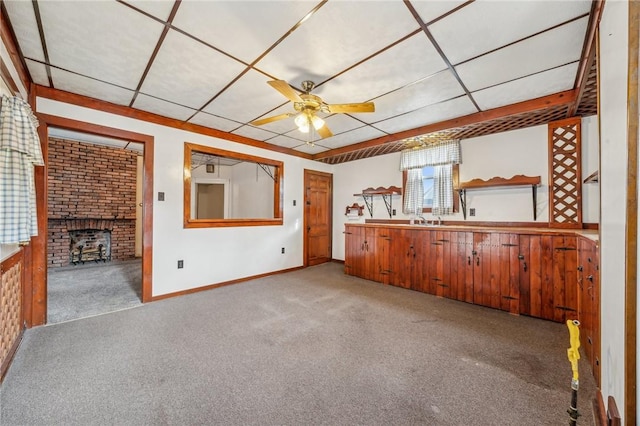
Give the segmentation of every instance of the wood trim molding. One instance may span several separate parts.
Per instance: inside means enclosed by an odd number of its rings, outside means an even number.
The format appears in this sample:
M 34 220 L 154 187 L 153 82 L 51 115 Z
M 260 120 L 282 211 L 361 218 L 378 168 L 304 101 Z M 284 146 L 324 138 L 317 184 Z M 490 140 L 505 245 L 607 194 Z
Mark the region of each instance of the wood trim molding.
M 240 283 L 273 275 L 277 275 L 302 269 L 304 269 L 303 265 L 296 267 L 280 270 L 267 273 L 250 276 L 209 285 L 161 295 L 152 297 L 152 301 L 156 301 L 175 297 L 209 290 L 221 287 Z
M 534 176 L 516 175 L 510 178 L 498 177 L 497 176 L 490 179 L 484 180 L 479 178 L 464 182 L 459 183 L 458 189 L 471 189 L 504 186 L 513 186 L 532 185 L 539 186 L 541 182 L 541 176 Z
M 638 161 L 639 129 L 638 116 L 639 112 L 638 103 L 639 98 L 638 81 L 638 73 L 640 40 L 640 2 L 632 1 L 629 5 L 628 43 L 627 120 L 627 142 L 628 160 L 626 172 L 627 178 L 627 188 L 625 246 L 625 352 L 624 381 L 625 385 L 624 400 L 624 412 L 625 424 L 630 425 L 635 424 L 637 413 L 636 401 L 637 393 L 637 274 L 638 250 L 637 246 L 638 230 Z
M 0 11 L 1 15 L 0 24 L 0 37 L 9 54 L 12 62 L 25 89 L 25 90 L 29 90 L 31 82 L 30 76 L 19 52 L 14 33 L 10 26 L 4 3 L 1 4 Z
M 238 135 L 207 127 L 162 116 L 152 113 L 83 96 L 50 88 L 44 86 L 36 85 L 37 96 L 66 103 L 119 115 L 160 125 L 221 139 L 246 145 L 307 159 L 312 159 L 312 155 Z
M 312 160 L 318 160 L 353 151 L 355 151 L 380 145 L 390 142 L 396 142 L 403 139 L 414 137 L 431 133 L 438 131 L 465 126 L 520 114 L 544 109 L 562 105 L 569 105 L 576 100 L 576 93 L 573 89 L 543 97 L 472 114 L 465 116 L 452 119 L 381 137 L 344 147 L 331 150 L 316 154 L 312 156 Z

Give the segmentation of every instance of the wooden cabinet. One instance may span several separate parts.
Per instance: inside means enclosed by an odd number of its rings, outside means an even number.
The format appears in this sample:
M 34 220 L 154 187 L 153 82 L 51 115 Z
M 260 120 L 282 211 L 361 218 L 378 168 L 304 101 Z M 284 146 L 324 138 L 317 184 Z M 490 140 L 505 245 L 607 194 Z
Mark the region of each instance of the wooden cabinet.
M 441 228 L 346 225 L 345 273 L 375 281 L 502 310 L 515 314 L 521 314 L 561 322 L 578 317 L 579 298 L 583 306 L 589 297 L 578 291 L 577 236 L 558 233 L 512 233 L 501 231 L 466 231 Z M 584 315 L 592 315 L 586 309 Z
M 578 242 L 578 291 L 579 295 L 578 300 L 578 318 L 580 322 L 580 335 L 581 345 L 585 353 L 586 357 L 592 368 L 592 371 L 598 386 L 600 385 L 600 298 L 599 271 L 599 262 L 598 245 L 593 241 L 581 237 Z
M 389 262 L 390 256 L 389 252 L 390 244 L 389 231 L 384 228 L 371 228 L 345 225 L 345 273 L 367 279 L 385 283 L 389 283 Z

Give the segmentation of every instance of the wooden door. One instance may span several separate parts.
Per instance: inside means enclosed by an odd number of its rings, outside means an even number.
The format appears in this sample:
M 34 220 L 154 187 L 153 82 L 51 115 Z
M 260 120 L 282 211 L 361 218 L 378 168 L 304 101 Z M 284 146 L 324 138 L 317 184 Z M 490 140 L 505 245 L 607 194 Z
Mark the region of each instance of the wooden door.
M 390 266 L 391 246 L 391 236 L 388 229 L 380 228 L 376 228 L 375 231 L 375 258 L 376 272 L 375 281 L 381 282 L 385 284 L 389 284 L 390 280 L 391 264 Z
M 451 284 L 450 280 L 451 258 L 450 252 L 451 248 L 451 237 L 449 231 L 432 231 L 432 249 L 435 248 L 435 253 L 432 253 L 432 257 L 436 258 L 435 275 L 430 278 L 435 284 L 435 294 L 441 297 L 451 298 Z
M 391 277 L 390 284 L 405 288 L 411 288 L 412 276 L 412 266 L 415 261 L 416 255 L 415 247 L 413 245 L 413 231 L 405 229 L 396 229 L 390 230 L 391 238 Z
M 473 288 L 474 294 L 473 303 L 485 306 L 491 306 L 491 234 L 487 232 L 475 232 L 473 235 L 473 243 L 472 260 L 474 269 L 473 276 Z
M 379 276 L 376 255 L 376 230 L 371 228 L 364 228 L 364 239 L 362 248 L 363 250 L 363 273 L 362 277 L 369 280 L 377 281 Z
M 332 175 L 328 173 L 308 170 L 304 170 L 305 200 L 304 228 L 305 230 L 304 249 L 305 253 L 305 266 L 310 266 L 330 261 L 332 257 L 332 215 Z
M 362 262 L 362 253 L 361 246 L 363 246 L 364 237 L 363 234 L 364 229 L 362 227 L 345 225 L 345 274 L 356 276 L 361 276 Z
M 546 235 L 520 235 L 520 242 L 520 313 L 534 317 L 548 319 L 553 319 L 553 263 L 552 236 Z
M 422 292 L 429 292 L 430 273 L 429 268 L 429 260 L 434 257 L 430 243 L 430 236 L 431 232 L 422 230 L 417 230 L 415 231 L 411 231 L 412 237 L 410 249 L 413 250 L 414 256 L 410 265 L 407 265 L 411 278 L 411 289 Z
M 559 322 L 563 322 L 569 319 L 577 319 L 578 294 L 577 287 L 577 241 L 576 237 L 564 236 L 555 236 L 553 239 L 553 304 L 553 320 Z
M 499 253 L 500 264 L 500 304 L 499 309 L 515 314 L 519 314 L 519 299 L 520 295 L 519 282 L 519 272 L 520 268 L 518 254 L 519 256 L 519 236 L 516 234 L 504 234 L 499 234 L 500 254 Z

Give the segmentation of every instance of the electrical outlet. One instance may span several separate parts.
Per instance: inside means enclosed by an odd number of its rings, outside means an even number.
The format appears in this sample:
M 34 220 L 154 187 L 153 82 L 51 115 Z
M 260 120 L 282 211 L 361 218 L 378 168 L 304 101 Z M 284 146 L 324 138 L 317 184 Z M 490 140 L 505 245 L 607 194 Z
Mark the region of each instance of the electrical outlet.
M 178 269 L 182 269 L 184 266 L 184 261 L 182 260 L 178 260 L 177 263 L 177 267 Z
M 296 206 L 296 200 L 293 200 L 293 206 Z
M 165 193 L 163 192 L 158 192 L 158 201 L 165 201 Z
M 281 249 L 281 253 L 284 254 L 285 253 L 285 249 L 283 246 Z
M 396 214 L 396 209 L 393 209 L 392 211 L 392 215 L 395 216 Z
M 474 208 L 470 208 L 469 213 L 470 216 L 475 216 L 476 214 L 476 209 Z

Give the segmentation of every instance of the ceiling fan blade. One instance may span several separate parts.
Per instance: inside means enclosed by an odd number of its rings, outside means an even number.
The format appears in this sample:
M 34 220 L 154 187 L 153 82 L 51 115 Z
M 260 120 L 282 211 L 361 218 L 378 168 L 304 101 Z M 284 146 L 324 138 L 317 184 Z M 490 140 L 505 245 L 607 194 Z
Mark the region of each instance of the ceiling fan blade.
M 327 138 L 333 136 L 333 134 L 326 124 L 323 125 L 323 126 L 318 129 L 317 130 L 318 135 L 322 138 Z
M 288 118 L 294 115 L 296 115 L 292 113 L 284 113 L 286 114 L 282 114 L 270 117 L 255 120 L 249 123 L 251 125 L 255 126 L 259 126 L 276 121 L 277 121 Z
M 330 113 L 356 113 L 375 112 L 375 106 L 373 102 L 367 102 L 363 103 L 341 104 L 327 104 Z
M 282 80 L 272 80 L 267 83 L 277 90 L 287 98 L 294 102 L 303 102 L 302 98 L 299 95 L 286 81 Z

